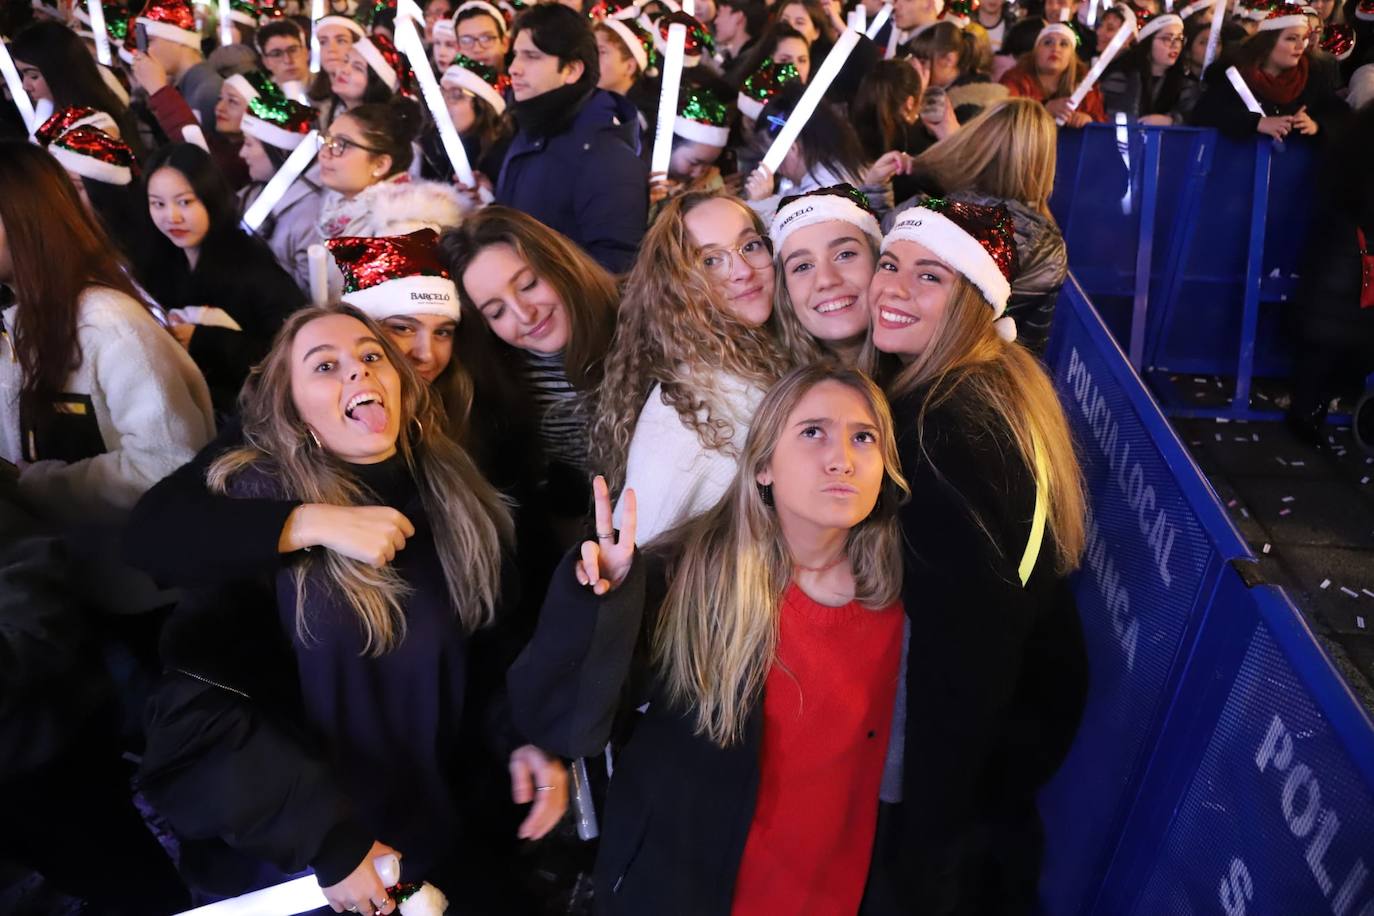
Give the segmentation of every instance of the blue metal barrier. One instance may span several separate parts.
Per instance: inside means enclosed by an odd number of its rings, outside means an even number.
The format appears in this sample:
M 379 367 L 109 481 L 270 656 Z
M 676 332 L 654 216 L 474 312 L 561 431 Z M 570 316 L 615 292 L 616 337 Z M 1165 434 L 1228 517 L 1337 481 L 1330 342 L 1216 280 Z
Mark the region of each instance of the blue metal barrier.
M 1328 912 L 1365 916 L 1360 907 L 1374 892 L 1374 721 L 1365 716 L 1290 603 L 1271 587 L 1247 588 L 1234 566 L 1254 562 L 1211 490 L 1079 285 L 1071 277 L 1059 302 L 1048 361 L 1078 445 L 1091 509 L 1087 554 L 1074 584 L 1091 664 L 1091 686 L 1083 722 L 1067 761 L 1039 798 L 1047 837 L 1040 898 L 1044 913 L 1060 916 L 1220 912 L 1295 914 Z M 1259 766 L 1260 748 L 1272 737 L 1269 759 Z

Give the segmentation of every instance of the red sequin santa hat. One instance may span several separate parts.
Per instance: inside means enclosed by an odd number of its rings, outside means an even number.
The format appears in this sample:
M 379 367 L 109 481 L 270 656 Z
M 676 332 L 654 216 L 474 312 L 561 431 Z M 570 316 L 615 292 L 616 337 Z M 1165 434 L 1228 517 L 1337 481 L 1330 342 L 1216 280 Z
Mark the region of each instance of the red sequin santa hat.
M 72 128 L 44 144 L 51 155 L 68 171 L 86 178 L 113 185 L 124 186 L 130 184 L 136 175 L 136 163 L 132 150 L 121 141 L 94 127 L 82 125 Z
M 407 62 L 391 40 L 385 34 L 377 33 L 368 38 L 364 37 L 356 40 L 353 47 L 363 58 L 367 64 L 391 90 L 409 94 L 410 72 Z
M 1259 23 L 1258 30 L 1263 31 L 1282 30 L 1288 28 L 1308 25 L 1307 15 L 1300 5 L 1286 3 L 1281 3 L 1273 6 Z
M 137 17 L 136 23 L 143 25 L 150 38 L 158 38 L 178 43 L 200 51 L 201 45 L 201 35 L 197 27 L 191 5 L 187 0 L 150 0 Z
M 70 106 L 54 113 L 35 131 L 34 138 L 39 144 L 46 146 L 71 129 L 81 126 L 93 127 L 112 136 L 119 130 L 112 116 L 107 113 L 88 107 Z
M 1345 61 L 1352 55 L 1355 46 L 1356 38 L 1353 27 L 1347 24 L 1333 23 L 1325 27 L 1320 43 L 1320 48 L 1340 61 Z
M 711 54 L 714 49 L 714 42 L 709 33 L 697 19 L 679 10 L 674 10 L 659 17 L 654 24 L 655 45 L 660 54 L 666 55 L 670 27 L 674 24 L 683 24 L 686 28 L 686 36 L 683 65 L 688 68 L 698 66 L 704 54 Z
M 1011 281 L 1019 267 L 1011 217 L 1004 205 L 986 206 L 932 198 L 901 213 L 883 240 L 882 249 L 885 253 L 895 241 L 909 241 L 917 243 L 928 249 L 977 288 L 992 308 L 998 334 L 1005 340 L 1015 340 L 1015 323 L 1004 315 L 1011 291 Z
M 1361 0 L 1355 10 L 1355 18 L 1364 21 L 1374 21 L 1374 0 Z
M 376 238 L 344 237 L 327 240 L 326 244 L 345 278 L 342 301 L 359 308 L 372 317 L 381 319 L 389 316 L 423 314 L 438 315 L 458 321 L 460 317 L 460 302 L 455 284 L 438 259 L 438 233 L 427 228 L 404 235 Z
M 938 20 L 951 22 L 961 29 L 966 29 L 972 24 L 979 8 L 979 0 L 950 0 L 938 14 Z

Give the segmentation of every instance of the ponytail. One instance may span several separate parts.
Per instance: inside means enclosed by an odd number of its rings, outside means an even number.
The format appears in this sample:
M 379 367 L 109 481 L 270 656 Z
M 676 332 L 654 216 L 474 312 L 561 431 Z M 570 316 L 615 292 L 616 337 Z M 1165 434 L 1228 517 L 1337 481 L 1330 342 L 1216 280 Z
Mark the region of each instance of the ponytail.
M 390 155 L 392 164 L 387 177 L 407 171 L 413 160 L 413 143 L 418 138 L 423 122 L 421 110 L 413 100 L 399 95 L 386 102 L 365 104 L 344 113 L 358 124 L 368 145 L 382 154 Z

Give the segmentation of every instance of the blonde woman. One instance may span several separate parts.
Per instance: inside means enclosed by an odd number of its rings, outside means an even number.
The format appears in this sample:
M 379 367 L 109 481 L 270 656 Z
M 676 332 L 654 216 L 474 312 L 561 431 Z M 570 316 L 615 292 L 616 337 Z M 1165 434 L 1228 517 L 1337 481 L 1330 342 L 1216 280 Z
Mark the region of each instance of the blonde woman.
M 620 531 L 613 533 L 608 489 L 597 479 L 596 537 L 568 556 L 556 573 L 533 639 L 508 677 L 517 723 L 526 734 L 565 755 L 597 754 L 606 745 L 614 717 L 648 703 L 615 765 L 594 878 L 599 911 L 608 914 L 693 914 L 856 913 L 875 833 L 876 804 L 897 691 L 903 617 L 898 607 L 900 548 L 896 516 L 907 490 L 898 466 L 891 419 L 880 392 L 866 377 L 850 370 L 806 366 L 786 375 L 764 398 L 727 491 L 717 505 L 636 556 L 635 495 L 626 490 Z
M 1076 109 L 1070 109 L 1068 104 L 1071 96 L 1086 74 L 1088 66 L 1078 57 L 1079 39 L 1077 32 L 1066 22 L 1053 22 L 1044 26 L 1038 34 L 1032 50 L 1022 55 L 1014 66 L 1002 76 L 1001 81 L 1013 96 L 1026 97 L 1042 103 L 1053 117 L 1063 119 L 1065 127 L 1080 128 L 1090 123 L 1106 121 L 1102 95 L 1096 87 L 1090 90 Z
M 774 295 L 774 265 L 763 223 L 745 203 L 719 192 L 690 192 L 668 202 L 647 235 L 624 288 L 617 331 L 606 361 L 599 408 L 592 435 L 592 466 L 607 475 L 613 493 L 629 487 L 639 492 L 639 533 L 645 542 L 712 506 L 727 489 L 754 411 L 765 392 L 787 368 L 787 360 L 767 327 Z
M 870 293 L 874 345 L 904 365 L 889 387 L 901 459 L 913 498 L 901 512 L 904 560 L 903 600 L 911 620 L 904 695 L 905 745 L 894 745 L 894 762 L 883 783 L 884 806 L 866 913 L 957 912 L 1029 913 L 1034 904 L 1041 843 L 1035 794 L 1062 762 L 1078 725 L 1086 683 L 1086 659 L 1075 604 L 1065 576 L 1078 566 L 1085 539 L 1085 504 L 1071 434 L 1050 379 L 1034 358 L 1015 342 L 1015 323 L 1005 313 L 1018 254 L 1005 208 L 932 201 L 903 212 L 885 237 Z

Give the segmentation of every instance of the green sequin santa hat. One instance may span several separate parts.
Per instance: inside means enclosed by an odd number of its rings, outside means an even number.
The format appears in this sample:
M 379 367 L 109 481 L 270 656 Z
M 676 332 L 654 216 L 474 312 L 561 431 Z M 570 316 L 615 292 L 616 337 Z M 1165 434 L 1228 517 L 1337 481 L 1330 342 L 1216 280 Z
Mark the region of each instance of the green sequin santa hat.
M 708 89 L 693 88 L 684 90 L 681 95 L 673 129 L 674 134 L 690 141 L 714 147 L 724 148 L 729 142 L 729 105 Z
M 248 109 L 242 118 L 241 131 L 261 142 L 283 150 L 294 150 L 315 127 L 315 113 L 312 108 L 285 97 L 260 96 L 248 102 Z
M 745 80 L 737 96 L 737 106 L 742 115 L 751 120 L 757 121 L 768 101 L 787 84 L 796 81 L 800 81 L 800 73 L 791 62 L 781 63 L 768 59 L 761 63 L 758 69 Z

